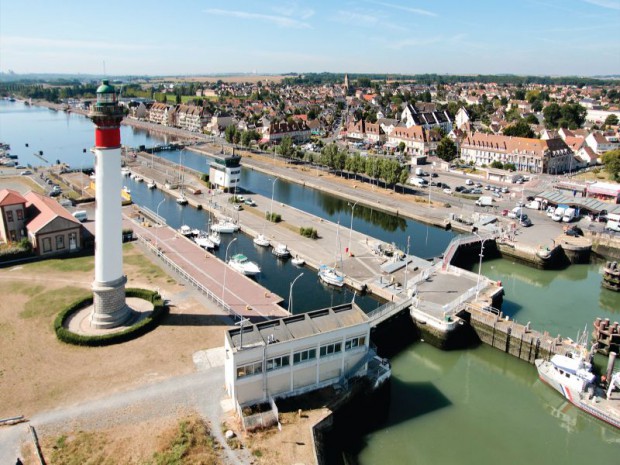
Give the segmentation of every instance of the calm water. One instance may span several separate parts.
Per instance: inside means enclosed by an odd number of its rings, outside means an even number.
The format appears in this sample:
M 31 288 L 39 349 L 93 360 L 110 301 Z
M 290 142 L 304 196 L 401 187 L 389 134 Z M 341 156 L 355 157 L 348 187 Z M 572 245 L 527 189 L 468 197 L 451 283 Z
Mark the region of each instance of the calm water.
M 488 465 L 525 463 L 538 464 L 561 463 L 567 465 L 589 463 L 616 465 L 620 462 L 620 433 L 566 404 L 559 395 L 538 381 L 532 366 L 484 346 L 468 351 L 442 352 L 424 343 L 415 343 L 393 359 L 392 399 L 386 422 L 347 448 L 365 465 L 420 464 L 463 464 Z M 620 294 L 601 289 L 599 265 L 574 265 L 563 271 L 541 271 L 501 259 L 483 263 L 482 274 L 503 282 L 506 289 L 504 311 L 521 322 L 531 321 L 534 327 L 571 337 L 598 316 L 607 316 L 618 321 L 620 317 Z M 50 163 L 58 159 L 75 167 L 92 166 L 92 155 L 81 151 L 93 144 L 93 130 L 91 122 L 83 117 L 0 100 L 0 141 L 11 144 L 21 163 L 42 164 L 31 152 L 42 150 Z M 268 251 L 258 249 L 242 234 L 228 252 L 242 252 L 261 263 L 264 272 L 257 280 L 284 298 L 288 298 L 290 282 L 300 273 L 305 272 L 294 287 L 295 313 L 351 300 L 351 292 L 322 287 L 313 273 L 276 260 Z M 407 235 L 411 237 L 411 253 L 426 257 L 440 255 L 453 234 L 357 205 L 354 211 L 353 229 L 406 248 Z M 297 185 L 276 181 L 273 198 L 348 227 L 352 218 L 348 202 Z M 204 229 L 208 213 L 180 206 L 168 198 L 158 210 L 174 228 L 184 223 Z M 241 185 L 245 189 L 271 198 L 273 184 L 267 176 L 244 168 Z M 155 210 L 164 195 L 126 179 L 137 203 Z M 122 130 L 123 144 L 132 146 L 151 145 L 167 141 L 124 126 Z M 183 164 L 208 172 L 208 159 L 185 150 Z M 372 299 L 356 297 L 356 301 L 367 311 L 378 304 Z M 160 154 L 178 163 L 179 152 Z M 218 255 L 224 255 L 226 246 L 224 241 Z

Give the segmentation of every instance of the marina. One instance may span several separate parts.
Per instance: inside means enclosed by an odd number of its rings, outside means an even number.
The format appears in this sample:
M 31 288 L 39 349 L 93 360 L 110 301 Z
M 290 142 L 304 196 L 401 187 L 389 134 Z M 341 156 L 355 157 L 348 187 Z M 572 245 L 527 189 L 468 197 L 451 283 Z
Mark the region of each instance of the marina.
M 532 367 L 484 346 L 471 350 L 455 352 L 440 352 L 426 344 L 415 343 L 396 356 L 393 362 L 392 405 L 387 413 L 388 419 L 375 431 L 365 433 L 363 446 L 353 441 L 349 450 L 364 464 L 406 463 L 412 456 L 434 461 L 455 460 L 463 463 L 492 463 L 510 456 L 516 460 L 520 453 L 512 438 L 526 439 L 540 464 L 561 457 L 565 463 L 579 463 L 587 457 L 603 463 L 612 463 L 619 439 L 615 432 L 602 429 L 598 423 L 574 409 L 562 407 L 556 395 L 546 386 L 536 382 L 536 374 Z M 601 288 L 598 267 L 591 265 L 578 265 L 559 272 L 545 272 L 524 268 L 504 259 L 496 259 L 482 263 L 482 273 L 493 281 L 501 281 L 507 293 L 502 309 L 506 315 L 545 329 L 552 333 L 574 334 L 573 329 L 593 320 L 597 316 L 617 318 L 618 300 Z M 161 206 L 172 227 L 179 227 L 174 223 L 183 217 L 199 215 L 200 221 L 185 221 L 195 227 L 205 227 L 205 215 L 187 207 L 177 210 L 166 202 Z M 136 202 L 155 211 L 162 197 L 136 184 L 129 185 Z M 494 450 L 481 450 L 468 462 L 455 449 L 481 443 L 479 437 L 494 437 Z M 432 438 L 429 431 L 446 430 L 446 424 L 461 432 L 450 451 L 443 447 L 441 438 Z M 163 232 L 166 228 L 149 228 L 151 243 L 181 241 L 174 233 L 166 238 Z M 496 412 L 500 411 L 507 398 L 517 414 L 497 418 Z M 359 205 L 355 210 L 355 233 L 373 225 L 358 217 Z M 295 299 L 297 309 L 305 301 L 302 278 Z M 395 239 L 401 250 L 405 248 L 406 236 L 398 227 L 399 237 Z M 270 198 L 272 184 L 263 182 L 263 199 Z M 435 234 L 445 232 L 430 228 L 430 238 L 436 240 Z M 428 254 L 416 253 L 425 256 L 438 256 L 438 252 L 429 248 Z M 292 241 L 285 240 L 294 254 L 298 253 Z M 284 282 L 282 295 L 287 295 L 289 279 Z M 277 191 L 276 202 L 287 204 Z M 264 201 L 252 194 L 259 208 Z M 387 448 L 394 452 L 390 457 L 381 452 Z M 153 230 L 162 232 L 161 239 L 154 235 Z M 436 249 L 442 253 L 448 241 Z M 424 245 L 422 241 L 415 241 L 415 248 Z M 237 306 L 242 312 L 245 303 L 239 302 Z M 558 295 L 557 284 L 565 285 Z M 574 305 L 575 296 L 584 301 Z M 475 283 L 477 276 L 473 272 L 471 279 Z M 263 267 L 263 274 L 273 275 Z M 557 301 L 550 299 L 547 294 L 557 297 Z M 227 273 L 228 281 L 235 273 Z M 425 226 L 419 235 L 423 239 Z M 502 435 L 495 433 L 501 427 Z M 347 210 L 345 201 L 342 213 Z

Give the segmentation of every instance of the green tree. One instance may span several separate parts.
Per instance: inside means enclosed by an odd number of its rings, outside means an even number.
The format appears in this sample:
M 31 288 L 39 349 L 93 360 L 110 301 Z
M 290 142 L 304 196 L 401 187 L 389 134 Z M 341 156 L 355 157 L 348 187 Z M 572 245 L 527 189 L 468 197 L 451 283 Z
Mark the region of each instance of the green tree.
M 237 131 L 237 130 L 236 126 L 231 125 L 225 128 L 225 140 L 229 143 L 233 143 L 234 139 L 234 136 Z
M 618 125 L 619 119 L 618 121 L 618 117 L 614 114 L 613 113 L 609 115 L 608 115 L 606 119 L 605 120 L 605 125 L 609 126 L 613 126 Z
M 504 167 L 503 163 L 497 160 L 494 160 L 490 165 L 491 168 L 501 169 L 505 168 Z
M 613 180 L 620 180 L 620 149 L 616 149 L 606 152 L 602 157 L 602 163 L 603 161 L 605 171 L 609 173 Z
M 543 109 L 543 114 L 546 128 L 554 128 L 558 127 L 558 123 L 561 117 L 561 108 L 559 104 L 555 103 L 552 103 Z
M 455 143 L 447 136 L 442 138 L 438 144 L 437 149 L 437 156 L 443 160 L 449 162 L 453 160 L 457 157 L 457 148 Z
M 182 103 L 182 98 L 180 94 L 176 94 L 175 101 L 177 105 Z
M 406 148 L 406 144 L 402 141 L 398 144 L 397 149 L 398 151 L 402 153 L 404 153 L 404 152 Z
M 503 134 L 508 136 L 512 136 L 530 138 L 536 137 L 533 131 L 525 120 L 521 119 L 515 123 L 507 127 L 503 130 Z
M 539 120 L 538 119 L 535 115 L 530 113 L 525 117 L 525 121 L 529 124 L 533 124 L 535 125 L 539 124 Z
M 278 152 L 283 158 L 288 159 L 292 158 L 294 152 L 293 141 L 290 136 L 283 137 L 277 150 Z

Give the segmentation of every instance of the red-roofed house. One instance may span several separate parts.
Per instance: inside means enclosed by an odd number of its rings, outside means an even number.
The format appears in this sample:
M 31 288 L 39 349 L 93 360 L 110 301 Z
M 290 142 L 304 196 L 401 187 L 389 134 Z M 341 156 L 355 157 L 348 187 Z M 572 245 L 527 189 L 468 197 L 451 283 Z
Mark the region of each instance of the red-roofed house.
M 26 200 L 22 195 L 15 191 L 10 189 L 2 189 L 0 192 L 0 242 L 17 242 L 26 237 L 27 237 L 25 225 L 26 220 L 25 209 Z
M 31 218 L 26 226 L 30 242 L 38 255 L 44 255 L 71 252 L 80 250 L 82 244 L 81 229 L 83 225 L 53 198 L 46 197 L 31 191 L 24 196 L 27 203 L 27 217 Z

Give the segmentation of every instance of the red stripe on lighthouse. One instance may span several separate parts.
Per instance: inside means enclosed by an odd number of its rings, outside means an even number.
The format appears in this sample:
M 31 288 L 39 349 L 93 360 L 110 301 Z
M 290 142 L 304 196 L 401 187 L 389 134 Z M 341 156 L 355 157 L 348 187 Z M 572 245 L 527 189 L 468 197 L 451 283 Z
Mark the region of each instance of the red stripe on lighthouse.
M 95 147 L 111 148 L 115 148 L 120 146 L 121 144 L 120 129 L 117 127 L 113 128 L 96 128 L 95 135 Z

